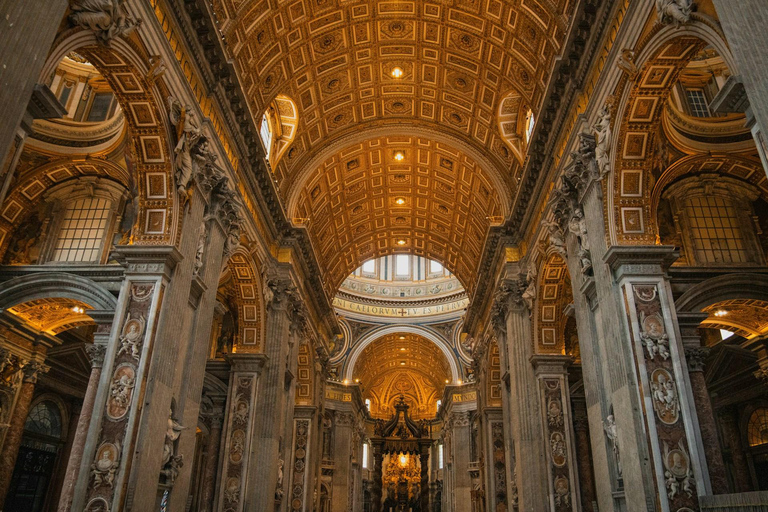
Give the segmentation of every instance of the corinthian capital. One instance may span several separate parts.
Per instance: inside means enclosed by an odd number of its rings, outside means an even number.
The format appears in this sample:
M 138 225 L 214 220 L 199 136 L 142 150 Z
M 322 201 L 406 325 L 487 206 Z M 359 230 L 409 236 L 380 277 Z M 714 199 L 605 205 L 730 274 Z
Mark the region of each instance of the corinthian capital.
M 23 382 L 36 383 L 38 378 L 41 373 L 46 373 L 49 371 L 50 367 L 40 362 L 35 360 L 31 360 L 22 367 L 23 378 Z
M 98 368 L 102 367 L 104 361 L 106 350 L 106 346 L 102 344 L 98 344 L 94 343 L 86 346 L 85 349 L 91 362 L 91 366 L 94 368 Z
M 267 269 L 263 275 L 262 285 L 266 309 L 286 309 L 294 303 L 296 292 L 296 287 L 287 275 L 280 275 L 275 270 Z

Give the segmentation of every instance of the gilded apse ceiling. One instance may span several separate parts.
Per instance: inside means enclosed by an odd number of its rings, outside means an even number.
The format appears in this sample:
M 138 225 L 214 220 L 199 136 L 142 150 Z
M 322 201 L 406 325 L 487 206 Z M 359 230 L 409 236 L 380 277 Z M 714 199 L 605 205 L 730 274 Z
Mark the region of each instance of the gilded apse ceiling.
M 387 416 L 392 401 L 403 394 L 414 408 L 416 416 L 434 416 L 434 407 L 436 400 L 440 399 L 446 384 L 450 382 L 451 374 L 450 366 L 443 352 L 432 342 L 416 334 L 401 333 L 384 336 L 367 346 L 356 361 L 353 371 L 354 379 L 363 387 L 363 397 L 372 399 L 372 414 Z
M 309 228 L 330 293 L 365 259 L 394 252 L 398 235 L 406 238 L 405 250 L 441 261 L 471 289 L 488 226 L 505 213 L 514 194 L 524 152 L 522 140 L 527 112 L 538 108 L 569 27 L 574 0 L 458 0 L 441 2 L 300 0 L 282 2 L 213 0 L 214 12 L 255 120 L 270 107 L 282 108 L 273 101 L 280 95 L 293 101 L 298 119 L 293 140 L 272 163 L 276 181 L 289 215 Z M 400 173 L 390 166 L 388 147 L 393 138 L 410 136 L 410 190 L 401 192 L 414 207 L 405 212 L 388 211 L 393 178 Z M 440 148 L 450 153 L 454 169 L 445 182 L 452 189 L 439 198 Z M 340 192 L 343 186 L 363 187 L 347 210 L 359 207 L 370 209 L 358 221 L 340 213 L 350 191 Z M 352 170 L 345 154 L 359 147 L 360 160 Z

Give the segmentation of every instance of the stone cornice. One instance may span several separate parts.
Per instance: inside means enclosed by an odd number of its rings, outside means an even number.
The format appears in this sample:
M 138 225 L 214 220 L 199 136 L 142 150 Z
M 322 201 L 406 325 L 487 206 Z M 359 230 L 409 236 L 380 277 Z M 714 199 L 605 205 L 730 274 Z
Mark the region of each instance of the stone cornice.
M 240 177 L 244 180 L 245 188 L 250 191 L 271 234 L 280 245 L 292 247 L 300 257 L 312 302 L 318 310 L 318 315 L 333 333 L 340 332 L 331 301 L 324 288 L 319 266 L 306 229 L 294 228 L 288 220 L 262 146 L 258 133 L 241 88 L 233 65 L 228 58 L 207 7 L 202 0 L 167 0 L 192 56 L 200 70 L 207 89 L 215 99 L 239 152 L 242 156 Z
M 551 162 L 553 149 L 560 137 L 563 126 L 562 120 L 566 115 L 576 95 L 582 88 L 584 79 L 592 65 L 597 54 L 611 9 L 611 3 L 599 13 L 600 8 L 607 3 L 602 0 L 590 0 L 582 3 L 575 15 L 568 41 L 564 46 L 563 55 L 550 79 L 550 85 L 543 101 L 522 173 L 522 177 L 512 207 L 512 213 L 503 226 L 490 229 L 478 270 L 478 279 L 467 315 L 468 329 L 481 317 L 491 296 L 494 264 L 498 260 L 499 254 L 506 244 L 518 244 L 523 236 L 522 230 L 523 220 L 530 216 L 544 185 L 539 178 Z

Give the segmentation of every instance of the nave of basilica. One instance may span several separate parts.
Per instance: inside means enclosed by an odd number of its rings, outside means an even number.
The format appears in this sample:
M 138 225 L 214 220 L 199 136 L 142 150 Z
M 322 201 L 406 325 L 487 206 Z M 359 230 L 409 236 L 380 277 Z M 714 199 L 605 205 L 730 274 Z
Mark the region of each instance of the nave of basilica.
M 0 512 L 768 512 L 768 2 L 757 0 L 0 0 Z

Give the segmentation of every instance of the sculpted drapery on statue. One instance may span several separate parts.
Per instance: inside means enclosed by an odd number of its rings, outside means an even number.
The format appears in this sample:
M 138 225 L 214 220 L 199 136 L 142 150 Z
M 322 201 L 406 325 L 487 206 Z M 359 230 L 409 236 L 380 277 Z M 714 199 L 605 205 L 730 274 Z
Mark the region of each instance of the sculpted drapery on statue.
M 126 10 L 124 4 L 126 0 L 72 0 L 71 5 L 71 11 L 70 20 L 73 24 L 84 27 L 93 31 L 100 43 L 109 46 L 114 37 L 127 36 L 141 24 L 142 20 L 133 18 Z
M 695 3 L 691 0 L 656 0 L 656 8 L 659 21 L 664 24 L 674 23 L 677 25 L 688 23 L 690 20 L 691 14 L 695 8 Z

